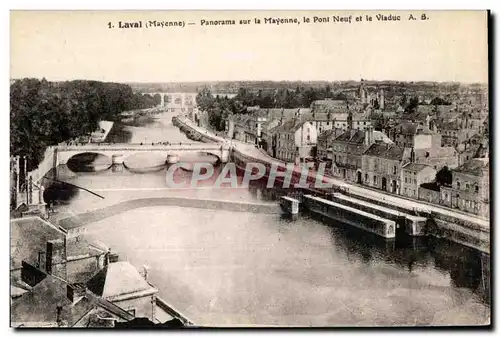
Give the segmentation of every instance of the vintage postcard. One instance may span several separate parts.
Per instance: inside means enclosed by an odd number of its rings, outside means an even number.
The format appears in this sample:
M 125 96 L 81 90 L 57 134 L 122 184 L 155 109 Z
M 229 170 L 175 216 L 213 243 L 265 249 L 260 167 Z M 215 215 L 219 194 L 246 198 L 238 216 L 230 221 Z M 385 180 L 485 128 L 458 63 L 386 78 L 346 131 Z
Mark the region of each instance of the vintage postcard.
M 14 328 L 72 328 L 307 327 L 377 327 L 458 326 L 491 327 L 490 202 L 488 40 L 489 12 L 485 11 L 10 11 L 10 325 Z

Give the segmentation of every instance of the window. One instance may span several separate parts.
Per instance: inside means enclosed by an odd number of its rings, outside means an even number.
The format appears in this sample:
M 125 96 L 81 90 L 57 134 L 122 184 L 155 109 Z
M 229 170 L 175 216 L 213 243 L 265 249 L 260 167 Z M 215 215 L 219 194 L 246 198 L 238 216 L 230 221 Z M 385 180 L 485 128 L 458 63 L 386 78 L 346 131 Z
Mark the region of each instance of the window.
M 475 193 L 478 193 L 479 189 L 478 185 L 475 185 Z
M 405 183 L 407 183 L 407 177 L 405 177 Z
M 397 168 L 395 165 L 393 168 L 393 174 L 397 174 Z
M 457 189 L 460 189 L 460 181 L 457 181 L 456 183 Z
M 308 134 L 306 138 L 308 142 L 309 140 L 310 142 L 310 135 Z
M 368 181 L 368 175 L 369 174 L 365 173 L 365 181 Z
M 404 193 L 407 194 L 407 188 L 405 186 L 404 191 Z
M 326 122 L 326 125 L 329 126 L 329 122 Z
M 373 179 L 374 184 L 377 184 L 377 176 L 374 176 Z
M 416 192 L 417 191 L 413 190 L 413 196 L 416 196 Z
M 465 186 L 467 191 L 468 189 L 469 191 L 469 185 L 467 182 Z

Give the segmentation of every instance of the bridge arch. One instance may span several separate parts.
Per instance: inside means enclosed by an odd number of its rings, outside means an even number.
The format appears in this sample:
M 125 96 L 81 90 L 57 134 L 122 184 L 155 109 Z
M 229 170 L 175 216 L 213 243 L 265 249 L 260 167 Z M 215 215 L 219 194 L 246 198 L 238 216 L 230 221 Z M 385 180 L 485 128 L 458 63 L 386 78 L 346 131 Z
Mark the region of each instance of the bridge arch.
M 110 168 L 113 164 L 112 159 L 107 153 L 101 153 L 92 151 L 76 153 L 66 158 L 65 163 L 70 170 L 74 172 L 91 172 L 104 171 Z
M 154 153 L 164 158 L 166 163 L 169 155 L 181 156 L 185 153 L 206 153 L 217 157 L 221 163 L 226 163 L 229 159 L 230 147 L 218 144 L 196 143 L 175 143 L 129 144 L 102 144 L 89 144 L 73 146 L 58 146 L 55 152 L 56 158 L 56 165 L 66 164 L 72 157 L 87 153 L 94 155 L 103 155 L 110 158 L 110 163 L 120 164 L 128 158 L 139 153 Z

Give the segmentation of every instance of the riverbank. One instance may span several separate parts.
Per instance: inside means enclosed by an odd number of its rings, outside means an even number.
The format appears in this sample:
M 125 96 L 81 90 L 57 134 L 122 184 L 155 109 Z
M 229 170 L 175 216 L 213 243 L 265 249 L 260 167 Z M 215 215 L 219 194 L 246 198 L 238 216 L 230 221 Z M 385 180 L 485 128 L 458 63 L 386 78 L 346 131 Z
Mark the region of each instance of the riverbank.
M 147 266 L 148 280 L 159 289 L 159 295 L 198 324 L 208 326 L 235 325 L 285 326 L 289 325 L 314 326 L 377 325 L 384 326 L 451 324 L 481 324 L 490 314 L 487 300 L 482 300 L 481 267 L 477 252 L 447 240 L 424 238 L 387 241 L 333 221 L 329 222 L 314 214 L 305 214 L 294 221 L 278 215 L 167 206 L 133 209 L 81 227 L 84 236 L 98 239 L 136 267 Z M 257 183 L 248 189 L 218 188 L 203 188 L 172 190 L 165 185 L 165 172 L 134 174 L 120 166 L 98 173 L 73 173 L 59 165 L 59 180 L 83 187 L 106 198 L 101 199 L 82 190 L 66 205 L 61 206 L 61 218 L 103 208 L 123 201 L 141 198 L 178 196 L 192 198 L 275 203 L 274 194 L 290 190 L 267 189 Z M 150 124 L 142 128 L 128 128 L 136 140 L 147 134 L 149 142 L 178 139 L 186 136 L 168 122 L 174 113 L 161 115 L 165 129 Z M 455 323 L 447 314 L 460 312 L 462 319 Z M 177 170 L 183 177 L 189 173 Z
M 352 184 L 327 176 L 322 176 L 323 182 L 332 184 L 332 191 L 317 191 L 326 195 L 334 191 L 369 202 L 409 213 L 416 216 L 425 216 L 435 224 L 434 229 L 430 234 L 472 247 L 486 253 L 490 254 L 490 224 L 488 220 L 470 215 L 457 212 L 421 202 L 417 200 L 409 200 L 380 191 L 376 191 Z M 283 165 L 284 163 L 268 155 L 251 144 L 228 140 L 218 136 L 196 125 L 187 118 L 179 117 L 173 117 L 177 120 L 173 123 L 184 132 L 203 141 L 226 143 L 230 142 L 234 156 L 240 163 L 259 162 L 268 166 L 275 165 Z M 316 172 L 308 172 L 308 181 L 316 181 Z M 299 177 L 302 173 L 300 167 L 295 167 L 293 177 Z

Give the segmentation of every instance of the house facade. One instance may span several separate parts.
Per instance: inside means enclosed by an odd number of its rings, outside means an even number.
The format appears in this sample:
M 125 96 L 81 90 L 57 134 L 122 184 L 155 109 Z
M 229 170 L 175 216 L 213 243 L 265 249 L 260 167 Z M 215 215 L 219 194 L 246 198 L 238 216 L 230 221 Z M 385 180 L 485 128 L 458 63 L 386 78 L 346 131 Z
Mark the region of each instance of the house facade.
M 332 151 L 332 145 L 336 137 L 345 132 L 341 129 L 334 128 L 324 131 L 318 135 L 317 144 L 317 158 L 324 161 L 326 160 L 330 162 L 333 158 Z
M 406 163 L 401 169 L 401 195 L 417 199 L 419 196 L 419 187 L 421 184 L 430 182 L 434 180 L 436 176 L 437 171 L 432 167 L 424 164 L 412 163 Z
M 373 143 L 363 154 L 362 160 L 363 184 L 395 194 L 400 194 L 401 184 L 401 167 L 404 159 L 407 160 L 405 150 L 394 144 L 388 144 L 380 142 Z
M 317 140 L 317 133 L 315 128 L 308 121 L 292 120 L 284 123 L 273 130 L 274 133 L 275 131 L 277 144 L 276 151 L 276 158 L 286 162 L 296 163 L 297 164 L 304 161 L 304 159 L 313 155 L 312 151 L 316 144 Z
M 457 208 L 463 211 L 485 217 L 489 217 L 490 206 L 489 193 L 490 189 L 489 184 L 489 157 L 484 158 L 475 158 L 465 163 L 452 171 L 452 187 L 443 187 L 441 190 L 441 203 L 449 207 Z

